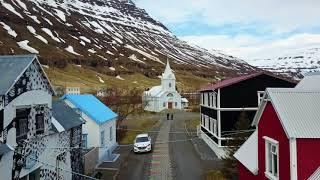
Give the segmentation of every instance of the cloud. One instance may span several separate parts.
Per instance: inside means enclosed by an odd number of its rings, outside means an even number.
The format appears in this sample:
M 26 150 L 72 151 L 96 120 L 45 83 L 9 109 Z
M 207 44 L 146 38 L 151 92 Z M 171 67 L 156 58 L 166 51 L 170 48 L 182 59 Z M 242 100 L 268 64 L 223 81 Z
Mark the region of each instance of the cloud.
M 202 23 L 218 26 L 226 24 L 236 24 L 240 27 L 250 26 L 251 24 L 262 23 L 265 25 L 263 31 L 270 30 L 274 33 L 281 33 L 295 31 L 295 30 L 305 28 L 306 26 L 311 27 L 318 25 L 318 17 L 320 17 L 320 13 L 319 9 L 320 5 L 320 1 L 316 0 L 236 0 L 165 0 L 157 1 L 149 0 L 135 0 L 138 6 L 146 9 L 155 18 L 168 24 L 180 24 L 196 20 Z
M 185 36 L 179 37 L 182 39 L 190 43 L 206 48 L 210 50 L 220 50 L 226 53 L 248 60 L 255 59 L 270 58 L 278 56 L 294 50 L 301 49 L 316 47 L 320 47 L 320 34 L 309 34 L 306 33 L 302 34 L 298 34 L 287 37 L 288 38 L 272 39 L 272 40 L 254 36 L 248 35 L 231 36 L 225 35 L 211 35 L 189 36 Z

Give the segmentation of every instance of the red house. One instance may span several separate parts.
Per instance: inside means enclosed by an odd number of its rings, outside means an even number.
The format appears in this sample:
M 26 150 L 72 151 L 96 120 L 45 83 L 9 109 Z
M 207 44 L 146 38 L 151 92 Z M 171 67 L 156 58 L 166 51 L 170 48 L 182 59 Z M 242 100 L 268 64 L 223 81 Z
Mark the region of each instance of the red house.
M 255 116 L 253 124 L 258 128 L 239 149 L 234 155 L 238 162 L 239 180 L 261 180 L 265 179 L 276 180 L 308 180 L 320 179 L 320 157 L 317 152 L 320 152 L 320 88 L 309 89 L 299 85 L 295 88 L 267 88 L 266 92 Z M 318 82 L 311 87 L 320 86 Z M 310 85 L 310 83 L 304 81 L 304 83 Z

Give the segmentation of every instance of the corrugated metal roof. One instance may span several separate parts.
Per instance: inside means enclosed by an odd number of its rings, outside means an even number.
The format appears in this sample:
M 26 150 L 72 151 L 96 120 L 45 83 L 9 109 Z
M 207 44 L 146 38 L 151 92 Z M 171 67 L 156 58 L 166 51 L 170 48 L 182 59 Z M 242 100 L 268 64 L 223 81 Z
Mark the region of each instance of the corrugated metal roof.
M 258 170 L 258 136 L 257 129 L 243 144 L 236 152 L 234 155 L 235 158 L 240 162 L 251 172 L 255 175 L 257 174 Z
M 307 179 L 310 180 L 319 180 L 320 178 L 320 167 Z
M 300 91 L 296 89 L 292 88 L 293 89 L 287 88 L 283 89 L 277 88 L 271 88 L 266 90 L 276 111 L 287 134 L 288 138 L 320 138 L 320 91 L 314 91 L 316 92 L 308 91 Z
M 84 123 L 79 114 L 78 114 L 62 100 L 56 100 L 52 102 L 52 110 L 53 116 L 65 130 L 68 130 L 74 127 L 80 126 L 80 125 Z
M 288 137 L 289 138 L 320 138 L 320 91 L 311 91 L 301 90 L 294 88 L 266 88 L 266 94 L 264 99 L 270 99 L 273 106 Z M 252 125 L 257 126 L 263 112 L 265 105 L 268 102 L 264 100 L 260 105 L 258 110 L 254 118 Z
M 61 99 L 63 100 L 66 99 L 70 101 L 73 105 L 80 109 L 81 111 L 87 115 L 97 123 L 102 124 L 107 121 L 115 118 L 119 116 L 110 109 L 94 96 L 90 94 L 77 95 L 71 94 L 66 94 L 68 95 L 64 95 Z
M 304 77 L 299 83 L 298 85 L 297 83 L 296 89 L 305 90 L 320 90 L 320 73 L 315 73 Z
M 10 88 L 19 78 L 20 76 L 36 57 L 35 55 L 14 55 L 10 56 L 0 56 L 0 73 L 1 71 L 0 80 L 0 95 L 4 95 Z

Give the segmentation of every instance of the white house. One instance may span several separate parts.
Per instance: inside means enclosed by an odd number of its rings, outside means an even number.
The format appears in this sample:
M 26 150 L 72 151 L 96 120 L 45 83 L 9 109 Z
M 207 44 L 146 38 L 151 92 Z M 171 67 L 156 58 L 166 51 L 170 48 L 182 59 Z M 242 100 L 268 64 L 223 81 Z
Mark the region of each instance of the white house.
M 171 68 L 170 67 L 169 62 L 168 60 L 164 73 L 162 74 L 161 81 L 161 85 L 152 87 L 150 90 L 144 92 L 143 95 L 143 101 L 145 106 L 145 110 L 150 111 L 159 112 L 166 109 L 182 109 L 182 100 L 181 95 L 177 92 L 176 87 L 176 79 L 174 74 Z
M 70 147 L 80 145 L 81 135 L 78 139 L 80 143 L 73 143 L 72 139 L 71 131 L 73 127 L 68 130 L 57 132 L 52 124 L 52 97 L 55 93 L 47 77 L 35 55 L 20 55 L 16 56 L 0 56 L 0 169 L 1 179 L 71 179 L 75 178 L 70 171 L 81 173 L 80 169 L 74 169 L 74 163 L 81 164 L 81 157 L 74 154 L 70 152 Z M 58 149 L 52 150 L 51 147 L 61 147 Z M 77 127 L 81 126 L 81 121 Z
M 66 87 L 65 92 L 65 94 L 81 94 L 80 87 Z
M 106 106 L 94 96 L 90 94 L 77 95 L 71 94 L 65 94 L 61 99 L 72 108 L 74 108 L 81 116 L 85 123 L 82 127 L 82 146 L 87 149 L 94 148 L 99 148 L 99 163 L 110 161 L 114 161 L 118 156 L 112 155 L 112 151 L 117 147 L 116 134 L 116 122 L 118 115 Z

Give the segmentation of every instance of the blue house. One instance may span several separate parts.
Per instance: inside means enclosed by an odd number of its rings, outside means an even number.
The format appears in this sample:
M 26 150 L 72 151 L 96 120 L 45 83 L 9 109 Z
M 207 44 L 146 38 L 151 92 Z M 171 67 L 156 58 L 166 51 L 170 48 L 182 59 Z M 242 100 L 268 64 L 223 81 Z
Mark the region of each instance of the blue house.
M 116 123 L 118 115 L 115 113 L 94 96 L 90 94 L 74 95 L 76 94 L 67 94 L 61 98 L 67 105 L 75 110 L 82 118 L 86 122 L 82 126 L 82 145 L 84 149 L 92 150 L 93 149 L 98 149 L 99 163 L 113 161 L 119 156 L 112 155 L 112 151 L 117 147 L 116 134 Z

